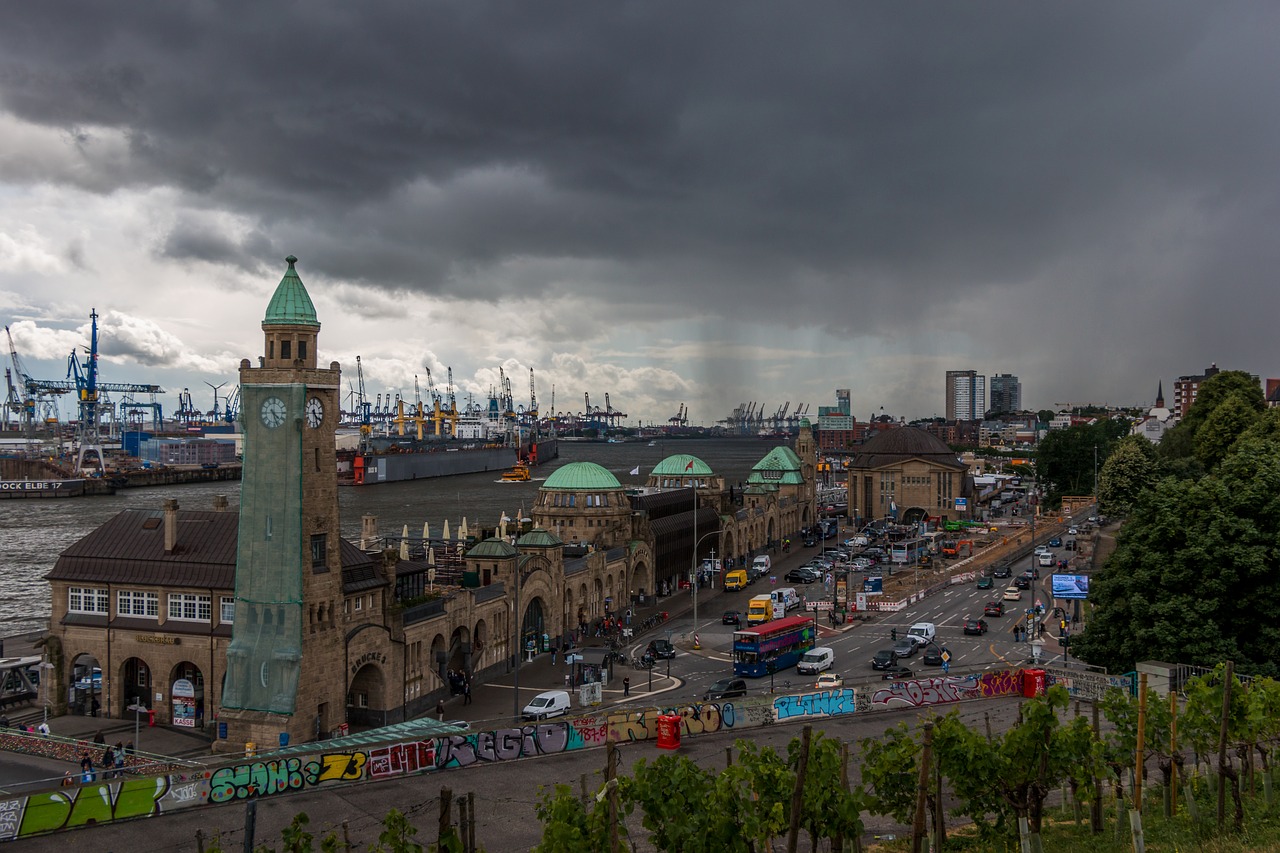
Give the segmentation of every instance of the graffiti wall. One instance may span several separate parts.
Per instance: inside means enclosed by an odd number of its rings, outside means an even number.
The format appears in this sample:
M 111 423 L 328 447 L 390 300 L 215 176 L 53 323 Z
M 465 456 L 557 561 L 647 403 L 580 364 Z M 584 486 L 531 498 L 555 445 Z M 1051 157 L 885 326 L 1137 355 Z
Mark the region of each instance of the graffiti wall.
M 582 750 L 614 742 L 637 742 L 656 739 L 658 716 L 678 715 L 684 737 L 882 710 L 1018 695 L 1022 681 L 1017 669 L 901 682 L 873 688 L 849 688 L 638 709 L 625 708 L 599 714 L 353 750 L 318 750 L 311 754 L 253 758 L 199 772 L 136 776 L 62 788 L 0 801 L 0 841 L 18 839 L 96 823 L 160 815 L 192 807 L 232 803 L 249 798 L 266 798 L 323 787 L 352 784 Z

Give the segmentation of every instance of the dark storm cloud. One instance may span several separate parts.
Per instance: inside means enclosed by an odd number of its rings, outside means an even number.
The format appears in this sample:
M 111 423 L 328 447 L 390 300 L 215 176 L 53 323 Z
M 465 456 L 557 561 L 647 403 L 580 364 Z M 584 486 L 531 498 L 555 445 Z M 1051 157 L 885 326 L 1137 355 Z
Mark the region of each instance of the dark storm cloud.
M 673 302 L 734 317 L 757 316 L 784 295 L 838 335 L 919 327 L 914 306 L 998 292 L 1111 296 L 1118 292 L 1166 303 L 1168 324 L 1214 280 L 1261 292 L 1273 266 L 1254 242 L 1231 240 L 1238 227 L 1274 234 L 1277 174 L 1275 6 L 1267 4 L 541 3 L 75 4 L 31 3 L 0 32 L 0 100 L 25 120 L 62 128 L 107 127 L 126 134 L 131 162 L 116 175 L 120 185 L 170 185 L 252 220 L 264 235 L 257 243 L 177 225 L 162 245 L 164 254 L 247 267 L 263 247 L 315 246 L 308 261 L 326 274 L 387 287 L 495 300 L 509 291 L 512 261 L 537 260 L 517 280 L 529 296 L 573 283 L 638 313 Z M 1152 234 L 1172 208 L 1193 212 L 1184 232 Z M 1173 250 L 1185 263 L 1154 274 L 1145 262 Z M 825 312 L 855 294 L 858 311 Z

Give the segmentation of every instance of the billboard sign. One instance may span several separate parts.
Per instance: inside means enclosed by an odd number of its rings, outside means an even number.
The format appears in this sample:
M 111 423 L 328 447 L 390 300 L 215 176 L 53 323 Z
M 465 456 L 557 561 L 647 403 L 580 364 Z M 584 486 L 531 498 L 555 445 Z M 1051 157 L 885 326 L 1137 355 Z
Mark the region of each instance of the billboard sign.
M 866 577 L 863 582 L 863 593 L 870 595 L 878 595 L 883 594 L 883 579 L 880 577 Z
M 1082 600 L 1087 599 L 1089 588 L 1089 576 L 1072 574 L 1053 574 L 1052 579 L 1052 594 L 1055 599 Z
M 967 498 L 955 498 L 954 503 L 955 509 L 959 511 L 967 510 Z

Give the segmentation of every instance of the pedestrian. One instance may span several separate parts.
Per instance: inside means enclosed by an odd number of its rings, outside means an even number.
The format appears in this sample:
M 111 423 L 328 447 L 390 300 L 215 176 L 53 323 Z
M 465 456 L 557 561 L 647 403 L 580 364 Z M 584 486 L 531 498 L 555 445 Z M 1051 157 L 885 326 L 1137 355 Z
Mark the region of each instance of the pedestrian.
M 624 677 L 623 684 L 624 693 L 624 697 L 629 697 L 630 693 L 630 681 L 629 677 Z
M 93 739 L 93 743 L 96 745 L 105 745 L 105 738 L 102 730 L 100 728 L 96 733 Z
M 101 763 L 104 769 L 104 778 L 110 778 L 113 772 L 115 765 L 115 755 L 113 749 L 108 745 L 103 752 Z
M 70 787 L 74 786 L 75 782 L 71 771 L 67 770 L 61 782 L 61 787 Z
M 1015 643 L 1020 642 L 1020 627 L 1017 625 L 1015 625 L 1013 631 L 1014 639 Z
M 897 638 L 897 631 L 895 626 L 891 630 L 891 640 L 896 642 Z
M 123 777 L 125 761 L 124 757 L 123 746 L 118 742 L 116 746 L 114 761 L 115 772 L 116 777 Z
M 51 731 L 47 721 L 43 721 L 37 726 L 37 730 L 42 736 L 47 737 L 50 735 Z
M 96 718 L 101 707 L 99 700 L 96 697 L 92 699 L 91 706 L 91 716 Z
M 551 665 L 555 666 L 557 662 L 558 647 L 552 647 L 551 652 Z
M 464 682 L 463 690 L 464 700 L 464 705 L 471 705 L 472 699 L 470 681 L 468 680 Z
M 445 715 L 445 708 L 444 704 L 443 699 L 439 699 L 436 708 L 436 714 L 439 721 L 443 722 Z
M 132 740 L 129 740 L 125 746 L 125 750 L 124 754 L 129 755 L 134 754 L 134 744 Z

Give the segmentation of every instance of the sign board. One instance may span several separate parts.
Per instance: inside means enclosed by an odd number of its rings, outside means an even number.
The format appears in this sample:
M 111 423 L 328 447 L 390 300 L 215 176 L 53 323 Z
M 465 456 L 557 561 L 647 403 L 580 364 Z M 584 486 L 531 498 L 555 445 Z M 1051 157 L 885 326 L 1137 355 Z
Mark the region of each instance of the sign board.
M 863 579 L 863 593 L 870 595 L 879 595 L 883 594 L 883 579 L 879 577 L 869 577 Z
M 967 498 L 955 498 L 954 503 L 955 509 L 959 511 L 963 510 L 967 510 Z
M 806 603 L 806 609 L 810 611 L 827 611 L 833 609 L 833 602 L 826 600 L 818 600 L 816 601 L 810 601 Z
M 867 597 L 865 592 L 861 593 L 857 593 L 855 597 L 856 607 L 858 611 L 867 611 Z
M 944 663 L 945 664 L 950 662 L 952 658 L 951 654 L 947 649 L 943 649 L 941 653 L 941 658 Z
M 1073 574 L 1055 574 L 1050 578 L 1053 598 L 1071 600 L 1083 600 L 1087 598 L 1089 590 L 1089 576 Z

